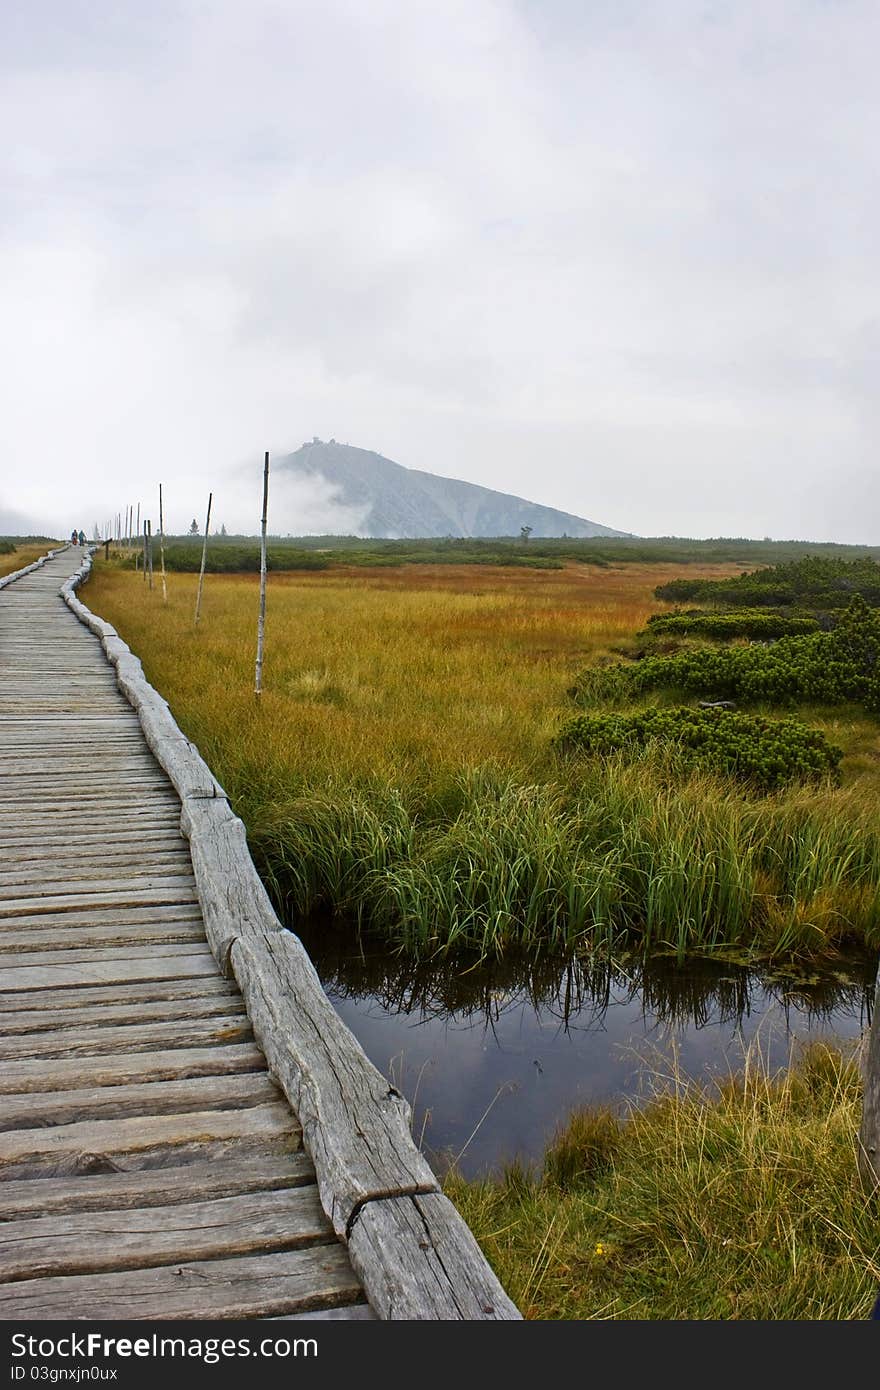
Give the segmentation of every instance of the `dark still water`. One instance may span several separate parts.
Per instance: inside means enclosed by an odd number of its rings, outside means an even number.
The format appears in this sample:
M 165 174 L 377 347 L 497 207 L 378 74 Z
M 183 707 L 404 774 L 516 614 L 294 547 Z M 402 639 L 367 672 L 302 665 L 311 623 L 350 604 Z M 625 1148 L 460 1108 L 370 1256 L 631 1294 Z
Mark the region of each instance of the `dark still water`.
M 676 1058 L 681 1072 L 697 1079 L 725 1073 L 740 1065 L 743 1047 L 757 1036 L 764 1056 L 774 1068 L 785 1064 L 798 1041 L 821 1037 L 856 1039 L 869 1022 L 877 959 L 842 962 L 835 970 L 801 977 L 760 975 L 739 967 L 697 962 L 680 969 L 668 961 L 617 963 L 614 967 L 515 962 L 474 967 L 418 967 L 389 952 L 388 946 L 323 926 L 305 930 L 297 928 L 337 1010 L 379 1070 L 407 1097 L 414 1110 L 414 1136 L 429 1159 L 439 1169 L 452 1157 L 468 1177 L 496 1170 L 513 1157 L 538 1162 L 555 1130 L 577 1106 L 593 1102 L 617 1103 L 651 1094 Z

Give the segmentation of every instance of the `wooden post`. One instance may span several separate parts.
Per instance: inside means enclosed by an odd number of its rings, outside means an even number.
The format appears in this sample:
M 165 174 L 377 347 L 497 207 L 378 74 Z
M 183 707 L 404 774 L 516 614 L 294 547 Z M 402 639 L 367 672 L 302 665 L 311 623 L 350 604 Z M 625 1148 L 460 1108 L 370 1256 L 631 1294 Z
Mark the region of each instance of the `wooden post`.
M 266 553 L 267 513 L 269 471 L 269 452 L 266 450 L 264 460 L 262 516 L 261 521 L 261 548 L 260 593 L 255 681 L 255 694 L 258 698 L 261 694 L 266 602 L 267 558 Z
M 151 520 L 146 521 L 147 545 L 148 584 L 149 590 L 152 590 L 153 584 L 153 554 L 152 539 Z
M 145 518 L 143 525 L 143 538 L 142 549 L 143 571 L 144 583 L 147 584 L 147 550 L 148 542 L 147 538 L 148 532 L 148 523 Z
M 162 586 L 163 602 L 167 603 L 167 593 L 165 564 L 164 543 L 163 503 L 162 486 L 160 482 L 159 487 L 159 530 Z
M 135 537 L 140 538 L 141 531 L 140 530 L 140 502 L 137 505 L 137 519 L 135 533 Z M 135 551 L 135 573 L 138 570 L 139 558 L 138 550 Z
M 202 592 L 205 569 L 211 508 L 212 498 L 212 493 L 209 494 L 207 513 L 199 578 L 198 584 L 194 623 L 197 624 L 199 620 Z
M 109 538 L 105 542 L 105 561 L 109 561 Z
M 864 1085 L 863 1106 L 858 1149 L 858 1168 L 865 1186 L 880 1195 L 880 1011 L 880 972 L 878 972 L 878 981 L 875 994 L 873 1015 L 867 1050 L 863 1064 L 863 1081 Z

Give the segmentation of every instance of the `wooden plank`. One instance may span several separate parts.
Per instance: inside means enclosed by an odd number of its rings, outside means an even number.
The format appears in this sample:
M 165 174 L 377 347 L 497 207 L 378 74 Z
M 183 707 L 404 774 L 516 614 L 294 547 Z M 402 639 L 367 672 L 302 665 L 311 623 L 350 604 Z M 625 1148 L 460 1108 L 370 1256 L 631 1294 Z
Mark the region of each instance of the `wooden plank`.
M 188 838 L 196 884 L 208 941 L 218 961 L 225 964 L 233 941 L 241 937 L 254 937 L 260 940 L 267 934 L 280 933 L 282 929 L 264 886 L 256 873 L 248 850 L 244 825 L 225 802 L 214 799 L 184 803 L 181 819 L 181 829 Z
M 65 1213 L 127 1208 L 147 1208 L 187 1202 L 196 1193 L 205 1199 L 314 1183 L 314 1167 L 305 1151 L 263 1155 L 235 1149 L 231 1158 L 218 1158 L 210 1162 L 196 1160 L 180 1168 L 172 1166 L 154 1169 L 139 1169 L 132 1172 L 116 1171 L 76 1176 L 0 1181 L 0 1222 L 47 1216 L 60 1217 Z
M 53 923 L 59 931 L 102 925 L 116 925 L 121 923 L 130 926 L 140 923 L 181 922 L 202 922 L 201 910 L 196 902 L 156 906 L 130 906 L 111 908 L 86 908 L 78 912 L 67 912 Z M 41 930 L 47 927 L 47 917 L 42 914 L 23 914 L 3 923 L 9 929 L 20 930 L 33 928 Z
M 370 1302 L 381 1320 L 519 1320 L 521 1316 L 486 1262 L 474 1237 L 448 1199 L 440 1193 L 372 1202 L 363 1207 L 354 1222 L 348 1248 L 353 1267 L 368 1290 Z
M 72 832 L 83 845 L 116 844 L 123 846 L 148 840 L 152 841 L 154 836 L 160 836 L 164 839 L 173 835 L 179 838 L 179 812 L 146 815 L 136 820 L 117 816 L 102 820 L 98 817 L 92 817 L 88 826 L 58 817 L 51 820 L 37 815 L 29 816 L 20 808 L 14 824 L 9 824 L 0 829 L 0 846 L 13 848 L 18 845 L 43 847 L 54 843 L 68 848 Z
M 34 915 L 61 914 L 70 911 L 82 911 L 85 903 L 99 907 L 142 907 L 146 905 L 167 906 L 190 905 L 195 899 L 195 892 L 189 890 L 185 880 L 160 887 L 130 887 L 126 885 L 110 890 L 97 885 L 82 888 L 74 893 L 54 895 L 34 895 L 0 901 L 0 920 L 12 919 L 19 915 Z
M 170 923 L 121 925 L 115 927 L 77 928 L 52 927 L 42 931 L 33 927 L 17 932 L 0 931 L 0 958 L 9 957 L 23 950 L 53 953 L 57 962 L 63 962 L 66 948 L 93 946 L 125 946 L 154 942 L 160 944 L 181 944 L 204 941 L 204 927 L 197 919 L 188 923 L 174 922 Z
M 86 1086 L 108 1086 L 227 1073 L 265 1071 L 265 1059 L 257 1047 L 250 1043 L 230 1044 L 212 1047 L 184 1047 L 119 1054 L 97 1054 L 81 1058 L 42 1058 L 29 1061 L 8 1061 L 0 1071 L 0 1094 L 8 1095 L 71 1089 Z
M 0 1130 L 66 1124 L 101 1118 L 164 1114 L 172 1112 L 239 1108 L 280 1100 L 279 1089 L 267 1072 L 249 1072 L 242 1074 L 191 1078 L 180 1081 L 162 1081 L 131 1085 L 97 1086 L 50 1092 L 0 1096 Z
M 269 1318 L 261 1319 L 269 1322 L 290 1321 L 343 1320 L 376 1320 L 376 1315 L 368 1303 L 360 1303 L 340 1307 L 295 1314 L 279 1315 Z
M 13 1283 L 0 1287 L 0 1318 L 26 1320 L 132 1320 L 253 1319 L 287 1312 L 313 1310 L 363 1299 L 360 1287 L 341 1245 L 325 1245 L 309 1249 L 224 1260 L 176 1264 L 145 1270 L 83 1276 L 70 1276 Z
M 154 1020 L 159 1022 L 246 1014 L 237 992 L 196 997 L 192 993 L 173 999 L 136 1002 L 132 999 L 125 1003 L 115 1000 L 74 1009 L 70 1007 L 7 1011 L 2 1013 L 2 1033 L 8 1037 L 94 1026 L 104 1027 L 116 1025 L 126 1026 L 143 1025 Z M 74 997 L 88 991 L 67 991 Z
M 863 1077 L 864 1083 L 863 1104 L 857 1152 L 859 1173 L 866 1188 L 870 1191 L 880 1192 L 880 972 L 878 972 L 871 1027 L 863 1063 Z
M 0 1059 L 4 1064 L 14 1059 L 95 1056 L 102 1054 L 153 1051 L 171 1047 L 218 1046 L 251 1041 L 252 1035 L 251 1022 L 243 1008 L 237 1016 L 202 1017 L 198 1016 L 183 1020 L 153 1021 L 143 1025 L 120 1025 L 66 1028 L 53 1032 L 33 1033 L 22 1036 L 0 1037 Z
M 129 859 L 136 856 L 139 847 L 143 848 L 143 834 L 141 830 L 126 832 L 114 825 L 96 833 L 84 830 L 76 837 L 83 860 L 100 859 L 104 850 L 110 859 Z M 21 833 L 18 840 L 6 832 L 0 832 L 0 848 L 9 849 L 18 864 L 39 863 L 57 854 L 60 858 L 70 847 L 70 838 L 68 834 L 41 835 L 35 830 Z M 170 825 L 164 829 L 155 827 L 149 831 L 149 843 L 155 855 L 175 855 L 183 851 L 189 863 L 189 855 L 177 828 Z
M 314 1160 L 323 1202 L 338 1234 L 345 1238 L 353 1215 L 365 1201 L 405 1192 L 438 1192 L 437 1179 L 412 1140 L 409 1108 L 405 1100 L 374 1067 L 328 1001 L 303 946 L 292 934 L 281 932 L 261 940 L 236 940 L 231 950 L 231 963 L 261 1048 L 303 1126 L 306 1145 Z
M 295 1150 L 301 1146 L 301 1129 L 287 1106 L 278 1102 L 240 1109 L 178 1113 L 80 1122 L 45 1128 L 0 1131 L 0 1180 L 87 1171 L 180 1164 L 187 1156 L 196 1159 L 208 1152 L 222 1152 L 237 1146 Z
M 61 1231 L 55 1217 L 18 1221 L 0 1229 L 0 1282 L 147 1268 L 183 1261 L 188 1263 L 337 1243 L 318 1199 L 316 1186 L 290 1188 L 204 1201 L 193 1201 L 163 1208 L 107 1210 L 67 1216 Z
M 147 959 L 129 959 L 125 953 L 116 952 L 108 959 L 90 957 L 85 961 L 60 965 L 39 964 L 32 956 L 26 966 L 5 968 L 0 974 L 0 987 L 5 991 L 27 991 L 119 983 L 130 983 L 136 980 L 154 981 L 216 975 L 217 965 L 209 952 L 172 956 L 151 957 Z
M 64 1015 L 72 1026 L 78 1017 L 89 1021 L 84 1011 L 94 1007 L 118 1008 L 125 1012 L 121 1020 L 107 1016 L 110 1022 L 126 1022 L 129 1009 L 134 1020 L 137 1007 L 167 1004 L 171 1007 L 183 1007 L 185 1017 L 197 1013 L 197 1004 L 217 998 L 219 1006 L 214 1012 L 224 1012 L 228 1001 L 240 1002 L 240 994 L 235 983 L 226 980 L 217 973 L 211 977 L 138 981 L 73 989 L 41 990 L 33 993 L 0 991 L 0 1029 L 10 1032 L 15 1031 L 15 1016 L 22 1014 L 35 1018 L 45 1014 L 47 1026 L 51 1026 L 51 1011 Z
M 42 886 L 75 882 L 83 878 L 94 880 L 103 877 L 110 883 L 123 876 L 129 881 L 136 875 L 154 877 L 158 872 L 165 876 L 193 876 L 190 857 L 183 843 L 170 841 L 165 845 L 152 844 L 139 858 L 135 844 L 126 848 L 108 847 L 103 853 L 99 845 L 81 845 L 77 857 L 67 857 L 42 846 L 31 848 L 24 847 L 3 856 L 3 867 L 0 871 L 0 888 L 38 884 Z

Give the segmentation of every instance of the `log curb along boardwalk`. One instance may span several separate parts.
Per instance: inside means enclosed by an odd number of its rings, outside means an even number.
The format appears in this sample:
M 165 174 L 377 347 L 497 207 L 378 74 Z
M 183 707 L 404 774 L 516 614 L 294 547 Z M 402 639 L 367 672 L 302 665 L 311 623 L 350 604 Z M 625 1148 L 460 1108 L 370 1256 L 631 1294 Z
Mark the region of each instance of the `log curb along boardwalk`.
M 409 1105 L 370 1062 L 331 1006 L 303 946 L 276 916 L 225 794 L 124 641 L 75 596 L 92 567 L 90 554 L 73 573 L 66 547 L 5 581 L 26 581 L 0 607 L 0 660 L 33 663 L 0 696 L 0 763 L 8 789 L 0 836 L 0 960 L 15 960 L 0 989 L 4 1029 L 0 1163 L 0 1318 L 374 1316 L 381 1319 L 514 1320 L 520 1316 L 411 1138 Z M 74 640 L 61 599 L 104 648 Z M 72 772 L 81 782 L 63 792 L 56 779 Z M 60 885 L 68 871 L 77 881 L 66 895 Z M 95 768 L 118 781 L 94 780 Z

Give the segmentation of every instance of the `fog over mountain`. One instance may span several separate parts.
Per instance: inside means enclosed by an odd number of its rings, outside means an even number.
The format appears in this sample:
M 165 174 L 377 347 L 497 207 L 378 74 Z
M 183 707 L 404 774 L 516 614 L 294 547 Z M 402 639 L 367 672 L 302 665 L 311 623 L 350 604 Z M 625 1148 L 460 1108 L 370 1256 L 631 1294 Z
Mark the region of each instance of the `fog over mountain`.
M 316 438 L 273 464 L 275 472 L 290 478 L 321 479 L 332 488 L 338 505 L 361 516 L 354 533 L 374 538 L 463 537 L 519 536 L 521 529 L 528 526 L 536 537 L 568 537 L 617 536 L 628 534 L 578 516 L 468 482 L 402 466 L 377 453 L 331 440 L 325 443 Z

